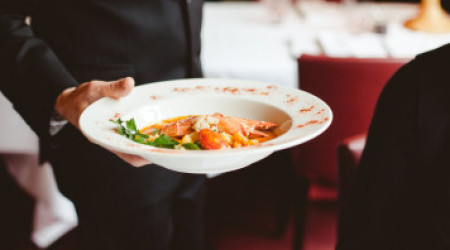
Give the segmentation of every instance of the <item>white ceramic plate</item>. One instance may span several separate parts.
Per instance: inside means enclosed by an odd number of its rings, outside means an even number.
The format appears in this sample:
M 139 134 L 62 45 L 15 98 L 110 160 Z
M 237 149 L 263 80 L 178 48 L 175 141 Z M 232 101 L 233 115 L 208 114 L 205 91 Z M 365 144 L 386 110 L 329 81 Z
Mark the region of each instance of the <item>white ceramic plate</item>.
M 135 88 L 130 95 L 117 101 L 109 98 L 104 98 L 90 105 L 81 115 L 79 124 L 82 131 L 91 141 L 111 150 L 138 155 L 166 168 L 181 172 L 194 173 L 208 173 L 225 172 L 245 167 L 268 156 L 275 151 L 299 145 L 319 135 L 328 128 L 332 120 L 332 113 L 328 105 L 318 98 L 306 92 L 296 89 L 263 82 L 240 80 L 210 79 L 183 79 L 142 85 Z M 142 128 L 150 124 L 169 118 L 187 115 L 213 114 L 217 112 L 229 116 L 268 121 L 280 124 L 283 134 L 276 138 L 257 145 L 237 149 L 205 150 L 198 151 L 166 149 L 140 144 L 126 138 L 115 131 L 116 125 L 108 120 L 120 117 L 123 121 L 134 117 L 138 128 Z

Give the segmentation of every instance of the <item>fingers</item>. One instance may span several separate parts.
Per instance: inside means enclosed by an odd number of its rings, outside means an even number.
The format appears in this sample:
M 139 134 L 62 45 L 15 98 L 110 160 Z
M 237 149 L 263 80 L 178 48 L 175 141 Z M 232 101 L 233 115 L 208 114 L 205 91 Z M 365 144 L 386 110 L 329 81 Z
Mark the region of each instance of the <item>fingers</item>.
M 109 97 L 115 99 L 119 99 L 129 94 L 133 89 L 135 84 L 134 79 L 130 77 L 125 78 L 114 81 L 107 82 L 105 81 L 91 81 L 80 86 L 80 90 L 87 92 L 86 95 L 90 101 L 88 102 L 93 102 L 103 97 Z
M 147 165 L 152 164 L 151 162 L 141 157 L 136 155 L 128 154 L 117 152 L 112 152 L 115 154 L 120 158 L 130 164 L 135 167 L 141 167 Z
M 107 87 L 103 88 L 104 90 L 104 96 L 107 96 L 116 99 L 118 99 L 127 95 L 131 92 L 134 87 L 135 81 L 134 83 L 134 79 L 130 77 L 127 77 L 116 81 L 108 82 L 108 89 Z

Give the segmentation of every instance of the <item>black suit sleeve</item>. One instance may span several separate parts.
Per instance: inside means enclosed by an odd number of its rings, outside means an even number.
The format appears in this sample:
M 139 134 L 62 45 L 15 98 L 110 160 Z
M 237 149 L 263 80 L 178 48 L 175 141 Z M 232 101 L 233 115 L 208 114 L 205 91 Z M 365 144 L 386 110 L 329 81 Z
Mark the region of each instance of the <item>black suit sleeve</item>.
M 1 0 L 0 6 L 0 89 L 9 100 L 13 103 L 14 107 L 35 132 L 36 132 L 42 141 L 49 137 L 49 123 L 55 101 L 58 95 L 66 88 L 76 86 L 77 82 L 45 42 L 34 35 L 32 29 L 25 22 L 25 17 L 32 14 L 35 1 L 29 0 Z

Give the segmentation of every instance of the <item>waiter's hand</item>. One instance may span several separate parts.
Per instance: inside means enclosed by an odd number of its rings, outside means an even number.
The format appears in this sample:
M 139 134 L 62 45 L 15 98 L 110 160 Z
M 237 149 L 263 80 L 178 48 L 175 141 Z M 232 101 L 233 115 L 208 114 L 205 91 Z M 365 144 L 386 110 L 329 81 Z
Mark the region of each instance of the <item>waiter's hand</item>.
M 134 87 L 134 78 L 129 77 L 109 82 L 96 80 L 83 83 L 76 87 L 66 89 L 57 98 L 54 108 L 59 115 L 63 117 L 69 122 L 78 128 L 79 128 L 78 124 L 81 113 L 92 103 L 103 97 L 109 97 L 115 99 L 119 99 L 129 94 Z M 133 166 L 138 167 L 149 164 L 150 162 L 138 156 L 116 152 L 112 152 Z

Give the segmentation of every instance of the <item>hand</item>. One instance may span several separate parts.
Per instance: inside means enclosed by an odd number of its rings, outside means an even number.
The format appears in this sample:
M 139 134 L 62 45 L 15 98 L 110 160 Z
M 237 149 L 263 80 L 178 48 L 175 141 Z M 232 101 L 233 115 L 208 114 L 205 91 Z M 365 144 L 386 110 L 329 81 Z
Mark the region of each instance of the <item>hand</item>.
M 79 119 L 83 111 L 92 103 L 104 97 L 110 97 L 114 99 L 119 99 L 129 94 L 134 87 L 134 81 L 132 77 L 128 77 L 115 81 L 108 82 L 104 81 L 92 81 L 83 83 L 76 87 L 66 89 L 58 96 L 54 107 L 56 112 L 63 117 L 74 126 L 79 127 Z
M 96 80 L 80 84 L 78 87 L 69 88 L 65 90 L 58 96 L 54 107 L 56 112 L 76 127 L 79 128 L 78 122 L 82 112 L 91 104 L 101 98 L 108 97 L 115 99 L 119 99 L 129 94 L 134 87 L 134 78 L 129 77 L 109 82 Z M 122 159 L 134 166 L 138 167 L 149 164 L 150 162 L 138 156 L 116 152 L 112 152 Z

